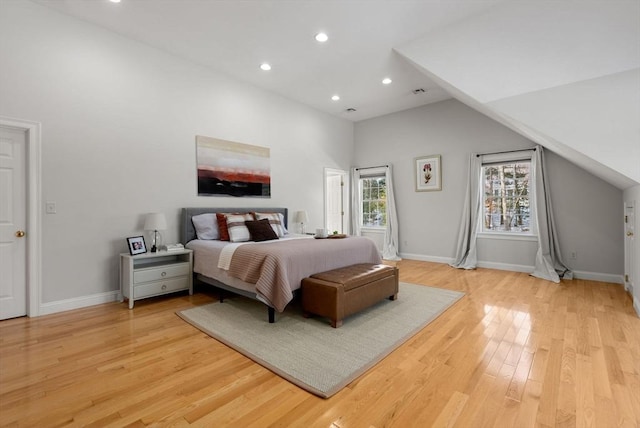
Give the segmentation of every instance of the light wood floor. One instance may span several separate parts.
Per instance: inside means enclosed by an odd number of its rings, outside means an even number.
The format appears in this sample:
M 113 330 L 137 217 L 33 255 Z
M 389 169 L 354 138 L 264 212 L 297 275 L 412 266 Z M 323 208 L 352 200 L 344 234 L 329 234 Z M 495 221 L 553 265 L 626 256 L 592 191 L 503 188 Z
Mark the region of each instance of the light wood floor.
M 632 309 L 631 300 L 620 285 L 578 280 L 555 284 L 517 273 L 490 270 L 462 271 L 439 264 L 404 260 L 399 263 L 402 281 L 464 291 L 466 296 L 383 361 L 330 399 L 321 399 L 303 391 L 179 319 L 174 311 L 218 300 L 216 293 L 205 289 L 191 296 L 182 294 L 137 302 L 133 311 L 125 304 L 114 303 L 32 319 L 22 318 L 0 322 L 0 424 L 4 426 L 155 426 L 320 427 L 418 427 L 441 426 L 472 427 L 636 427 L 640 425 L 640 321 Z

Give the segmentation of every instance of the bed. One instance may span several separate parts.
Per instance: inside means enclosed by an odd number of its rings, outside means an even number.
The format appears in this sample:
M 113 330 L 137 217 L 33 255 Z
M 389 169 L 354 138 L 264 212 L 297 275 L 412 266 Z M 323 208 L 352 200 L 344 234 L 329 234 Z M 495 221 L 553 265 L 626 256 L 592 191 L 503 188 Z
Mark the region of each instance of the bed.
M 374 243 L 366 237 L 348 237 L 344 239 L 316 239 L 308 235 L 299 235 L 290 233 L 279 239 L 271 241 L 234 243 L 212 239 L 198 239 L 192 218 L 201 214 L 258 212 L 263 213 L 280 213 L 286 229 L 288 212 L 287 208 L 227 208 L 193 207 L 182 209 L 181 234 L 181 242 L 185 243 L 185 247 L 194 250 L 194 272 L 198 280 L 224 290 L 260 301 L 267 306 L 269 322 L 275 322 L 275 312 L 282 312 L 299 288 L 302 279 L 313 274 L 358 263 L 381 263 L 380 255 Z

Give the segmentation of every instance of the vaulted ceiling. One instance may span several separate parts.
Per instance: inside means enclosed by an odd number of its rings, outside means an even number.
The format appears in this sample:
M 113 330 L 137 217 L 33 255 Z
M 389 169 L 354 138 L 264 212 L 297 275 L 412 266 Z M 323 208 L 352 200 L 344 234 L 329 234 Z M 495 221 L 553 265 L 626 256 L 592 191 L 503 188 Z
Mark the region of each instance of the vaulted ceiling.
M 552 150 L 618 187 L 624 189 L 640 183 L 640 1 L 511 2 L 498 5 L 490 10 L 431 33 L 397 48 L 399 52 L 455 97 L 518 132 Z
M 561 1 L 554 2 L 486 0 L 429 1 L 351 0 L 334 1 L 320 0 L 215 0 L 121 0 L 120 4 L 104 0 L 35 0 L 44 5 L 193 62 L 332 114 L 355 122 L 454 97 L 622 189 L 640 184 L 640 2 L 633 0 Z M 328 42 L 320 43 L 313 38 L 319 31 L 328 34 Z M 259 69 L 265 61 L 271 65 L 270 72 Z M 381 84 L 384 77 L 391 78 L 392 84 Z

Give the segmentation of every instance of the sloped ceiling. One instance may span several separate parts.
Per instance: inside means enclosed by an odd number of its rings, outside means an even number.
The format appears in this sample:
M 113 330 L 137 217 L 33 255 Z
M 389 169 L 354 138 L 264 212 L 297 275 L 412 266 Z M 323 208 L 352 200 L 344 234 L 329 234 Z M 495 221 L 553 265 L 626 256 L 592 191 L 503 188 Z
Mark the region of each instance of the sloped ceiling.
M 397 51 L 455 97 L 536 142 L 554 151 L 621 189 L 640 184 L 640 1 L 565 2 L 533 2 L 523 1 L 502 3 L 482 14 L 463 20 L 396 48 Z
M 344 119 L 358 121 L 451 98 L 449 94 L 393 51 L 393 47 L 415 39 L 426 32 L 452 23 L 483 11 L 504 0 L 407 1 L 371 0 L 122 0 L 117 4 L 104 0 L 33 0 L 38 4 L 88 22 L 208 68 L 268 90 Z M 327 43 L 318 43 L 313 37 L 320 31 L 328 33 Z M 265 73 L 259 67 L 262 62 L 269 62 L 273 68 Z M 389 76 L 394 82 L 383 86 L 381 80 Z M 333 102 L 332 95 L 339 95 L 341 99 Z M 412 93 L 420 87 L 426 92 Z
M 332 114 L 355 122 L 454 97 L 623 190 L 640 183 L 640 0 L 457 0 L 453 1 L 325 0 L 284 1 L 276 0 L 122 0 L 118 5 L 105 0 L 33 0 L 40 4 L 122 35 Z M 327 31 L 330 40 L 321 46 L 312 39 L 317 31 Z M 261 61 L 270 61 L 274 68 L 266 74 L 257 68 Z M 384 86 L 379 81 L 386 76 L 393 77 L 393 84 Z M 424 88 L 427 92 L 414 95 L 412 89 Z M 329 98 L 335 93 L 342 97 L 336 103 Z M 347 107 L 355 107 L 357 112 L 346 112 Z

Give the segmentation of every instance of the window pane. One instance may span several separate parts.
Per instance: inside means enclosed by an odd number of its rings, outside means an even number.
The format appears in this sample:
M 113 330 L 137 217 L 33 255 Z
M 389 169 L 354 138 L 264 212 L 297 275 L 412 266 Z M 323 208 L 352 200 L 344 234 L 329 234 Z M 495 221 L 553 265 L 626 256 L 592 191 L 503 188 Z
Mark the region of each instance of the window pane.
M 487 166 L 484 166 L 482 172 L 483 182 L 483 230 L 488 231 L 495 231 L 519 233 L 530 232 L 530 207 L 529 203 L 530 183 L 530 161 L 519 161 Z
M 361 179 L 362 191 L 362 225 L 366 227 L 382 227 L 386 226 L 386 179 L 382 177 Z

